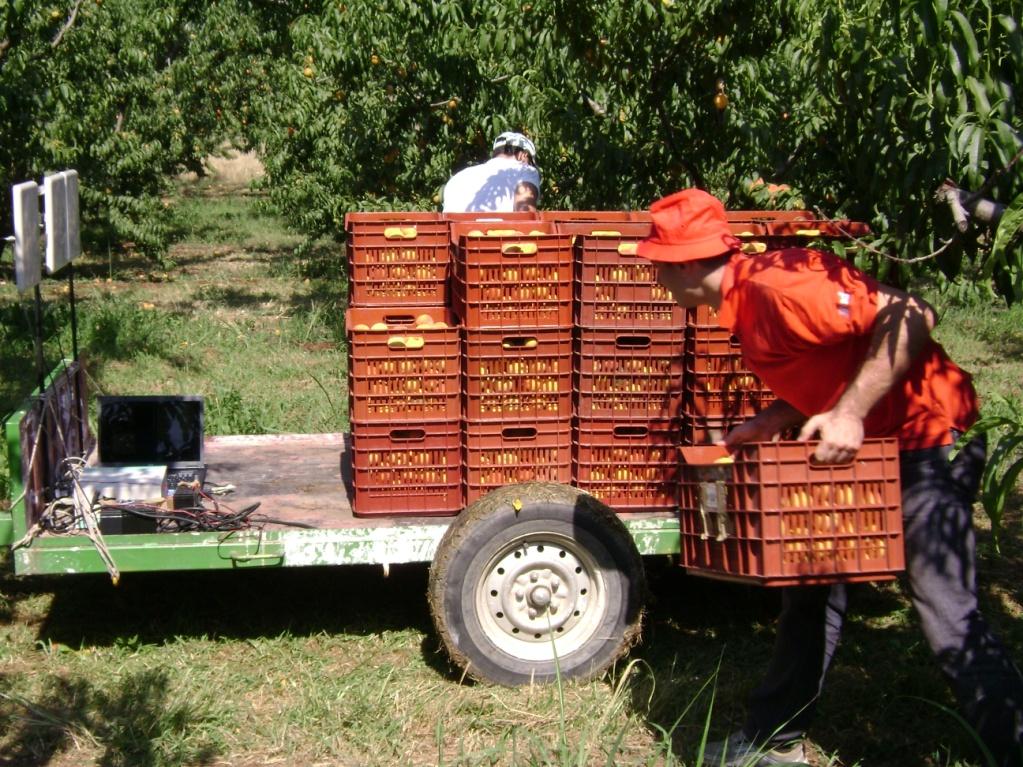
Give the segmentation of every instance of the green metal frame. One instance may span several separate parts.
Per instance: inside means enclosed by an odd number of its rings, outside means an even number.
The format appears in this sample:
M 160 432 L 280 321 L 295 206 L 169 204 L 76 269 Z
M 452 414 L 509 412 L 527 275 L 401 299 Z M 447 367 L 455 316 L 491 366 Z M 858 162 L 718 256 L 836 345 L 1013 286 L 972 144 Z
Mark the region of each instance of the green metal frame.
M 36 387 L 30 395 L 3 423 L 4 441 L 8 458 L 9 484 L 10 498 L 13 502 L 7 512 L 0 510 L 0 545 L 7 546 L 25 534 L 26 518 L 26 506 L 24 502 L 25 489 L 22 475 L 20 433 L 21 422 L 29 412 L 32 402 L 43 393 Z
M 442 519 L 420 524 L 396 525 L 388 519 L 381 524 L 350 528 L 341 528 L 191 533 L 164 533 L 106 536 L 103 541 L 120 572 L 199 570 L 365 564 L 384 565 L 431 561 L 449 522 Z M 13 549 L 14 571 L 20 575 L 106 573 L 106 566 L 89 537 L 82 535 L 36 537 L 30 544 Z M 6 421 L 5 433 L 11 476 L 12 507 L 9 513 L 0 512 L 0 544 L 7 545 L 25 536 L 27 520 L 21 465 L 20 422 L 31 409 L 31 398 Z M 680 553 L 679 517 L 674 516 L 622 518 L 642 555 L 670 555 Z
M 23 490 L 20 461 L 19 425 L 25 411 L 18 411 L 11 415 L 7 422 L 3 422 L 3 443 L 9 458 L 9 484 L 11 499 L 20 498 Z M 13 519 L 15 510 L 20 504 L 22 518 L 24 515 L 24 502 L 19 502 L 6 511 L 0 509 L 0 545 L 7 546 L 14 541 L 14 528 Z

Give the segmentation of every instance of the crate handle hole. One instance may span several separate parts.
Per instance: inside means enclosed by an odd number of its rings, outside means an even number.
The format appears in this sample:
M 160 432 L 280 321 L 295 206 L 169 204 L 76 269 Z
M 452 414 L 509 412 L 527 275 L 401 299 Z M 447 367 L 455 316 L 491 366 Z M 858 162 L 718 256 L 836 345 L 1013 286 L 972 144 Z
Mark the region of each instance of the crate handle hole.
M 616 426 L 613 430 L 614 435 L 617 437 L 631 437 L 644 438 L 648 435 L 649 431 L 648 427 L 638 426 Z
M 815 454 L 811 453 L 808 462 L 809 468 L 815 470 L 825 470 L 835 468 L 847 468 L 855 464 L 856 460 L 855 456 L 848 461 L 840 463 L 830 462 L 832 463 L 824 463 L 817 460 Z
M 535 255 L 538 250 L 536 243 L 523 242 L 521 243 L 505 243 L 501 249 L 502 255 L 512 256 L 521 255 Z
M 505 439 L 517 439 L 521 440 L 530 439 L 534 439 L 537 435 L 537 429 L 534 427 L 510 427 L 502 429 L 501 435 Z
M 637 336 L 618 336 L 615 340 L 616 346 L 620 348 L 649 348 L 651 344 L 651 338 L 648 336 L 635 335 Z
M 391 439 L 396 441 L 421 442 L 425 440 L 426 436 L 425 430 L 421 429 L 395 429 L 390 431 L 390 435 Z
M 417 235 L 417 227 L 413 226 L 396 226 L 392 227 L 385 227 L 384 234 L 385 239 L 415 239 Z
M 509 350 L 516 349 L 532 349 L 538 347 L 538 340 L 534 337 L 516 336 L 502 338 L 502 347 Z
M 425 345 L 425 340 L 421 337 L 407 337 L 393 336 L 388 339 L 387 345 L 390 350 L 417 350 L 422 349 Z

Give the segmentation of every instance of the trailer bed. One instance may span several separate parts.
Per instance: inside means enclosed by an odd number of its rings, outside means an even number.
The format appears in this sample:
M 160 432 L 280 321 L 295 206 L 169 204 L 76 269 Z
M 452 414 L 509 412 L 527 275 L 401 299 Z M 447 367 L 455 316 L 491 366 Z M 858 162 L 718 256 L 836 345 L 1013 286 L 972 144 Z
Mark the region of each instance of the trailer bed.
M 231 484 L 232 492 L 215 495 L 219 504 L 237 512 L 258 502 L 249 529 L 201 532 L 165 532 L 107 535 L 95 541 L 84 532 L 52 535 L 35 526 L 45 500 L 45 491 L 65 456 L 87 452 L 81 447 L 93 444 L 77 390 L 85 390 L 78 363 L 63 367 L 43 396 L 30 398 L 8 421 L 5 433 L 11 466 L 21 466 L 22 472 L 12 473 L 11 511 L 0 510 L 0 542 L 15 542 L 12 559 L 16 573 L 21 575 L 190 570 L 371 564 L 384 565 L 431 561 L 452 517 L 396 515 L 357 516 L 353 513 L 351 435 L 336 433 L 206 437 L 207 486 Z M 678 513 L 673 510 L 621 514 L 641 555 L 678 554 L 680 547 Z M 58 416 L 42 418 L 43 412 Z
M 337 433 L 321 434 L 209 436 L 205 441 L 206 462 L 208 466 L 207 484 L 231 484 L 236 490 L 221 497 L 230 508 L 241 509 L 255 502 L 260 504 L 257 514 L 272 520 L 263 525 L 267 529 L 280 529 L 300 525 L 321 529 L 362 527 L 368 524 L 382 527 L 412 524 L 445 524 L 445 519 L 434 517 L 356 517 L 353 511 L 351 445 L 350 435 Z

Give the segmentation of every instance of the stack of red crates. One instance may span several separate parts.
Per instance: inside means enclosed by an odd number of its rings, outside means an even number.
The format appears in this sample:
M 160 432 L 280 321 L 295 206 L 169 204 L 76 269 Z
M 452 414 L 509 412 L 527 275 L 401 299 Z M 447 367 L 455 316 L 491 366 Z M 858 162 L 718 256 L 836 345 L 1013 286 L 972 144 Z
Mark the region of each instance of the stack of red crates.
M 687 310 L 685 345 L 686 369 L 684 379 L 684 443 L 689 444 L 703 444 L 717 442 L 728 431 L 766 408 L 775 398 L 768 388 L 744 365 L 737 340 L 717 322 L 717 311 L 707 305 Z
M 620 512 L 673 508 L 676 504 L 678 475 L 677 449 L 681 436 L 680 407 L 682 394 L 684 315 L 668 291 L 657 282 L 657 266 L 636 255 L 636 244 L 649 233 L 650 224 L 634 220 L 640 216 L 611 212 L 588 220 L 584 214 L 556 221 L 559 230 L 574 236 L 576 341 L 575 346 L 575 381 L 576 415 L 573 430 L 574 449 L 573 478 L 575 484 Z
M 450 223 L 455 256 L 452 280 L 454 310 L 463 319 L 463 433 L 464 499 L 466 506 L 495 489 L 513 483 L 532 480 L 565 483 L 571 482 L 572 350 L 572 253 L 570 236 L 558 233 L 551 222 L 512 220 L 497 221 L 467 221 Z
M 349 348 L 349 407 L 353 447 L 353 507 L 358 515 L 454 515 L 463 507 L 461 487 L 460 424 L 461 420 L 460 337 L 456 319 L 447 307 L 450 254 L 448 223 L 435 213 L 350 213 L 346 218 L 350 307 L 346 319 Z

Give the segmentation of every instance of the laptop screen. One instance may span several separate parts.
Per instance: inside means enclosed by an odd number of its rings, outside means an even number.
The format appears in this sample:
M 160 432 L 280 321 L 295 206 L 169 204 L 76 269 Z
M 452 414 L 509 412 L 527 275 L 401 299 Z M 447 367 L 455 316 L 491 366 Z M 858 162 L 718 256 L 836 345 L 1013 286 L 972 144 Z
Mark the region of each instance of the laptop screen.
M 167 464 L 179 462 L 203 462 L 204 401 L 200 395 L 151 395 L 147 396 L 99 396 L 98 449 L 100 463 L 107 466 L 128 465 Z

